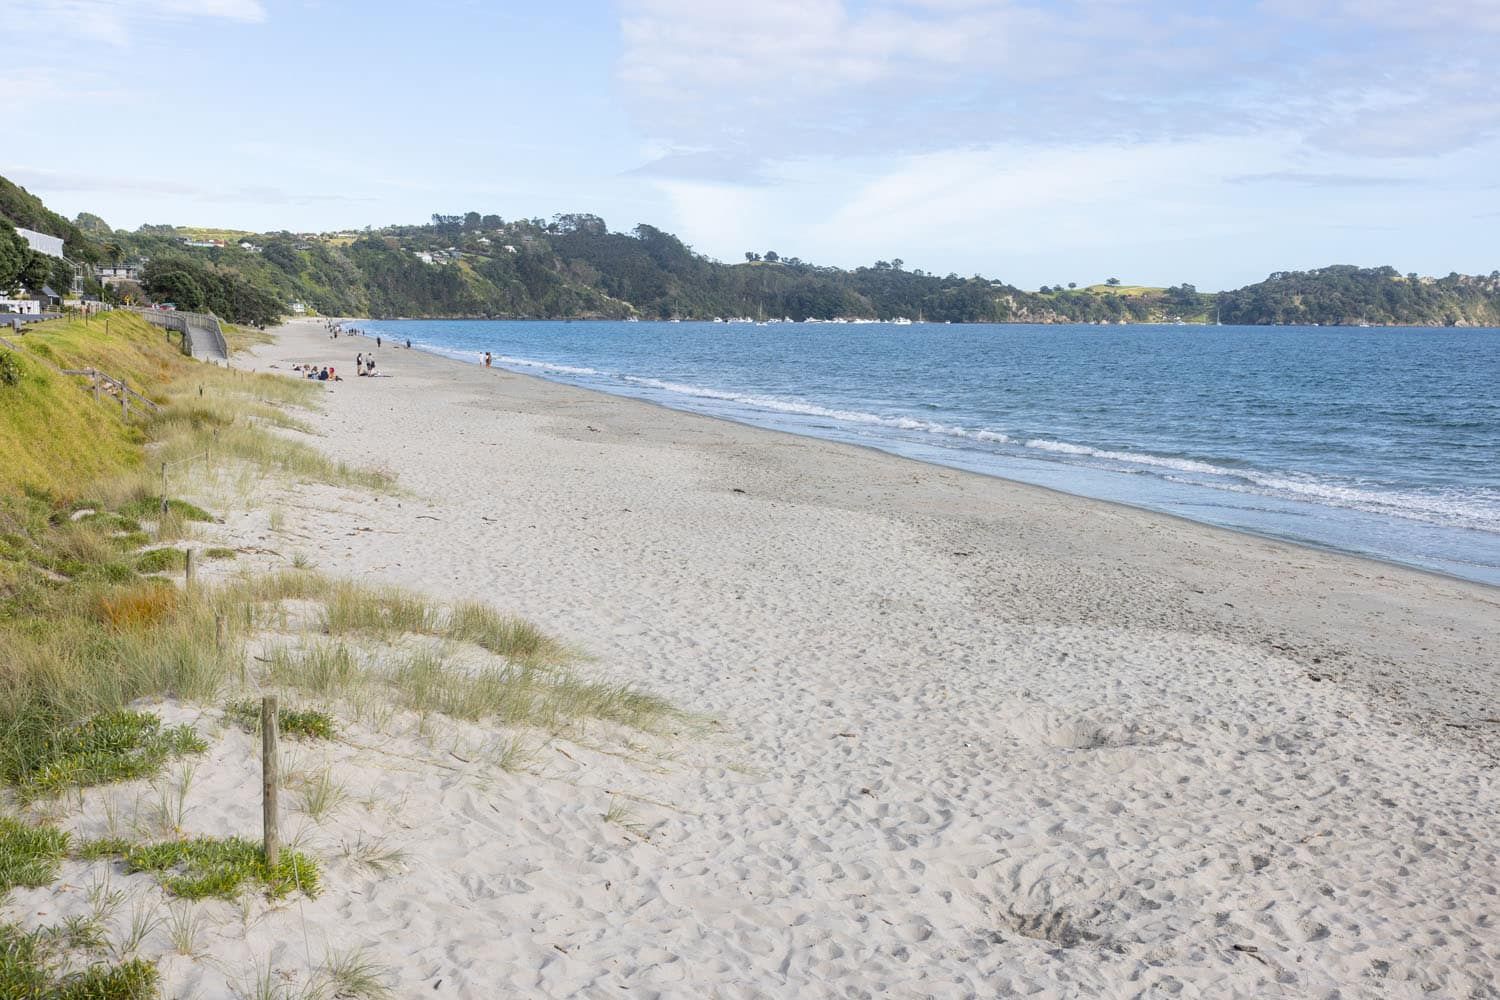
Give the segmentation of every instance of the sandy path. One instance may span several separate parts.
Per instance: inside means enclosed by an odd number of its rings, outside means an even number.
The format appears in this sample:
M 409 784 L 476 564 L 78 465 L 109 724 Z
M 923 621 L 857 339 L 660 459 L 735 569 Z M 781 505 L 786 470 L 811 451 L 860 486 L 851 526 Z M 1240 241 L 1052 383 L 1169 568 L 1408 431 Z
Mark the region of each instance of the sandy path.
M 488 792 L 457 784 L 422 791 L 432 817 L 412 837 L 419 877 L 372 884 L 359 900 L 319 900 L 378 945 L 411 990 L 445 980 L 437 995 L 656 996 L 1495 996 L 1500 950 L 1494 768 L 1500 717 L 1500 591 L 1381 564 L 1309 550 L 833 444 L 756 430 L 386 347 L 377 352 L 384 377 L 333 384 L 317 425 L 332 456 L 393 468 L 415 498 L 371 500 L 333 489 L 303 489 L 287 502 L 289 529 L 322 570 L 483 599 L 530 616 L 594 653 L 598 672 L 645 685 L 721 722 L 722 737 L 684 742 L 660 770 L 599 762 L 574 776 L 608 782 L 671 807 L 641 807 L 646 840 L 599 833 L 559 789 L 512 781 Z M 309 322 L 289 326 L 249 364 L 262 370 L 299 360 L 348 366 L 371 342 L 328 338 Z M 229 533 L 264 532 L 264 513 L 230 520 Z

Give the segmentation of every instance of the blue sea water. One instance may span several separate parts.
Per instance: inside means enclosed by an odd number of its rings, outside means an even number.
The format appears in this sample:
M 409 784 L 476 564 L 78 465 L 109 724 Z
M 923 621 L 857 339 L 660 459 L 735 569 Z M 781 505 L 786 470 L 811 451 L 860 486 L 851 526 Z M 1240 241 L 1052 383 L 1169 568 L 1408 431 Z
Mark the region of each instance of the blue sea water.
M 1500 586 L 1500 330 L 1162 326 L 886 325 L 571 322 L 374 321 L 359 326 L 467 362 L 493 351 L 497 365 L 529 374 L 750 424 L 873 447 L 922 460 L 1153 509 L 1212 524 L 1375 557 Z

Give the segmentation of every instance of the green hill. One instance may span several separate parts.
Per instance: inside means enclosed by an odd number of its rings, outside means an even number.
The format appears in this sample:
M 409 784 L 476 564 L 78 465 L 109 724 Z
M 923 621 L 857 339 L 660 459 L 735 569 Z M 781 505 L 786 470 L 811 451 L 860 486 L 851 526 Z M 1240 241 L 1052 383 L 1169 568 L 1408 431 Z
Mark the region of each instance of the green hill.
M 184 309 L 209 310 L 236 322 L 264 325 L 298 304 L 325 315 L 398 317 L 711 319 L 715 317 L 917 319 L 933 322 L 1125 323 L 1168 322 L 1254 324 L 1288 323 L 1446 325 L 1500 324 L 1500 275 L 1421 278 L 1388 268 L 1331 267 L 1305 272 L 1277 272 L 1264 282 L 1222 293 L 1200 293 L 1191 284 L 1163 287 L 1109 283 L 1032 291 L 982 276 L 936 275 L 890 260 L 848 270 L 818 265 L 771 251 L 746 254 L 745 262 L 723 263 L 699 253 L 672 234 L 643 223 L 627 233 L 610 230 L 602 218 L 584 213 L 508 221 L 492 214 L 434 215 L 429 223 L 323 234 L 252 233 L 223 229 L 146 225 L 131 233 L 112 229 L 98 216 L 83 214 L 76 225 L 47 210 L 37 198 L 0 177 L 0 217 L 64 237 L 70 257 L 81 261 L 148 260 L 140 289 L 124 285 L 110 293 L 171 302 Z M 213 236 L 224 246 L 189 246 Z

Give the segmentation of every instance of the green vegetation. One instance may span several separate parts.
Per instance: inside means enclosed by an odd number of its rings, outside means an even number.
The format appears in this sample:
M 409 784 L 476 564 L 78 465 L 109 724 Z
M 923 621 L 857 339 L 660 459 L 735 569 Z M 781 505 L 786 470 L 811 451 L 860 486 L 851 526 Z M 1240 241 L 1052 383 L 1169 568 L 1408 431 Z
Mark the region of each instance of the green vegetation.
M 276 322 L 284 309 L 281 297 L 276 291 L 230 265 L 221 265 L 200 260 L 184 253 L 153 256 L 142 273 L 144 287 L 157 301 L 170 301 L 179 308 L 199 312 L 211 312 L 238 323 L 264 325 Z
M 0 411 L 0 658 L 0 777 L 22 802 L 92 784 L 156 776 L 172 758 L 206 749 L 193 730 L 131 707 L 138 699 L 163 696 L 210 704 L 253 683 L 308 691 L 384 720 L 398 707 L 471 719 L 499 719 L 521 726 L 554 727 L 601 718 L 644 727 L 676 714 L 663 701 L 632 689 L 578 678 L 565 669 L 575 654 L 536 626 L 477 604 L 441 605 L 402 591 L 342 584 L 302 570 L 180 589 L 171 581 L 142 574 L 178 569 L 184 550 L 169 544 L 212 513 L 170 495 L 162 513 L 160 462 L 168 462 L 168 487 L 212 495 L 226 475 L 259 481 L 269 475 L 389 490 L 391 476 L 337 464 L 293 437 L 307 428 L 283 408 L 309 400 L 310 387 L 296 381 L 202 366 L 187 360 L 135 317 L 116 313 L 110 323 L 56 322 L 32 327 L 16 355 L 21 375 Z M 77 965 L 109 946 L 119 962 L 163 921 L 142 909 L 113 947 L 98 915 L 35 931 L 0 924 L 0 996 L 104 998 L 155 996 L 158 972 L 147 962 Z M 167 891 L 186 900 L 319 892 L 321 873 L 312 858 L 292 850 L 268 867 L 259 846 L 245 839 L 198 837 L 145 844 L 114 838 L 83 844 L 73 854 L 84 861 L 118 857 L 127 872 L 151 872 Z M 0 890 L 54 881 L 69 847 L 59 830 L 0 819 Z M 383 971 L 358 954 L 330 957 L 316 982 L 326 996 L 389 996 Z M 52 366 L 115 371 L 161 405 L 158 412 L 136 407 L 129 419 Z M 293 776 L 294 802 L 314 822 L 338 810 L 349 791 L 327 770 Z M 301 651 L 271 650 L 264 667 L 246 657 L 246 640 L 265 629 L 327 635 Z M 181 833 L 191 765 L 159 787 L 155 816 L 163 830 Z M 334 739 L 334 718 L 328 711 L 288 707 L 278 719 L 289 737 Z M 172 942 L 182 954 L 196 954 L 202 927 L 185 909 L 166 922 Z M 399 863 L 400 851 L 359 843 L 349 855 L 375 871 Z M 226 710 L 229 719 L 254 724 L 255 705 L 236 701 Z M 500 768 L 522 759 L 518 737 L 495 754 Z M 234 557 L 228 548 L 203 550 L 210 557 Z
M 150 550 L 139 556 L 136 563 L 136 571 L 143 574 L 157 574 L 185 569 L 186 555 L 183 550 L 168 547 Z
M 160 496 L 147 495 L 133 500 L 121 506 L 119 512 L 122 516 L 141 518 L 154 518 L 162 514 L 162 500 Z M 167 502 L 167 513 L 186 521 L 209 522 L 214 520 L 211 514 L 197 506 L 175 498 L 169 498 Z
M 69 838 L 67 833 L 45 826 L 30 826 L 9 817 L 0 817 L 0 898 L 14 886 L 35 887 L 49 885 L 56 879 L 61 862 L 66 854 Z
M 0 997 L 17 1000 L 148 1000 L 157 996 L 159 974 L 154 964 L 134 958 L 113 966 L 102 963 L 92 965 L 80 971 L 67 971 L 64 950 L 68 942 L 51 928 L 25 933 L 11 925 L 0 924 Z
M 278 730 L 282 735 L 292 738 L 316 740 L 333 740 L 336 736 L 336 726 L 332 717 L 324 711 L 302 709 L 278 708 L 277 717 Z M 228 719 L 242 728 L 254 732 L 258 732 L 261 719 L 260 705 L 254 701 L 243 700 L 230 703 L 225 710 Z
M 1349 325 L 1364 322 L 1379 325 L 1500 325 L 1500 271 L 1483 278 L 1454 274 L 1438 279 L 1423 278 L 1415 274 L 1402 275 L 1391 267 L 1369 268 L 1334 266 L 1311 271 L 1274 273 L 1264 282 L 1220 294 L 1217 302 L 1222 322 L 1245 324 L 1298 324 Z
M 14 729 L 0 746 L 0 774 L 26 797 L 54 794 L 65 789 L 126 780 L 154 775 L 170 757 L 206 751 L 207 745 L 189 726 L 163 728 L 157 716 L 138 711 L 116 710 L 100 714 L 60 731 L 44 732 L 33 726 Z
M 298 300 L 322 315 L 443 317 L 708 319 L 741 316 L 778 319 L 907 318 L 939 322 L 1121 323 L 1214 321 L 1216 308 L 1225 323 L 1395 323 L 1441 325 L 1500 323 L 1500 271 L 1487 277 L 1403 278 L 1390 268 L 1333 267 L 1305 273 L 1279 273 L 1264 283 L 1214 297 L 1186 284 L 1165 288 L 1124 284 L 1115 276 L 1079 289 L 1077 281 L 1029 292 L 997 279 L 926 273 L 894 258 L 849 270 L 820 266 L 772 251 L 746 253 L 744 263 L 724 264 L 698 253 L 674 236 L 644 223 L 626 232 L 611 232 L 599 216 L 578 213 L 512 221 L 476 212 L 434 215 L 430 223 L 324 234 L 246 233 L 197 227 L 143 226 L 132 233 L 113 230 L 99 217 L 81 215 L 76 225 L 48 212 L 34 197 L 0 179 L 0 215 L 65 238 L 75 260 L 150 259 L 139 287 L 118 293 L 214 312 L 223 318 L 254 326 L 268 324 Z M 8 244 L 0 231 L 0 271 L 45 268 Z M 254 342 L 254 330 L 231 329 L 231 344 Z M 223 246 L 189 247 L 186 240 L 221 239 Z M 1415 287 L 1393 291 L 1385 286 L 1392 277 Z
M 136 846 L 120 840 L 101 840 L 85 845 L 80 854 L 88 858 L 121 857 L 126 873 L 147 872 L 154 873 L 165 890 L 184 899 L 195 900 L 207 898 L 236 899 L 248 884 L 258 887 L 270 898 L 279 899 L 297 890 L 309 897 L 316 897 L 320 889 L 320 872 L 316 863 L 298 851 L 282 850 L 275 866 L 268 866 L 261 845 L 240 837 L 219 838 L 200 837 L 188 840 L 175 840 Z

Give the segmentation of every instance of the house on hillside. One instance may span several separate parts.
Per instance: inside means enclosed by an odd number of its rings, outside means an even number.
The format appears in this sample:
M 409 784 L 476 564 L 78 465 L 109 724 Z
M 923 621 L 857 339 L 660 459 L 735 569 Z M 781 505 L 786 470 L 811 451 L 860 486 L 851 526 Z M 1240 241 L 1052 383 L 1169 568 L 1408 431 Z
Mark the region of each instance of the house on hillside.
M 97 268 L 98 280 L 104 285 L 114 286 L 124 282 L 140 283 L 142 279 L 143 267 L 141 263 L 102 265 Z
M 64 239 L 25 228 L 16 227 L 16 231 L 27 243 L 31 250 L 56 258 L 64 259 Z

